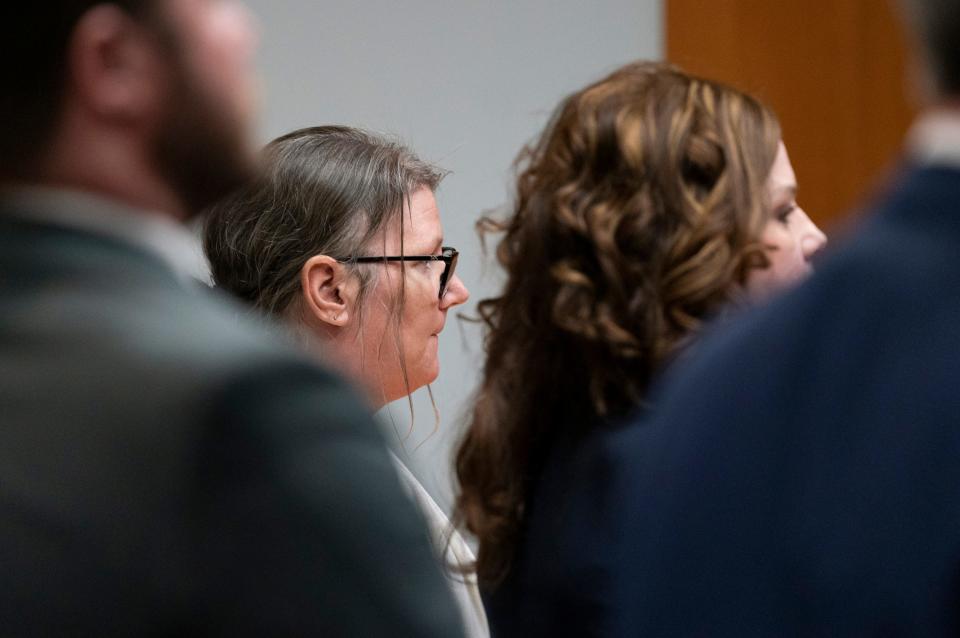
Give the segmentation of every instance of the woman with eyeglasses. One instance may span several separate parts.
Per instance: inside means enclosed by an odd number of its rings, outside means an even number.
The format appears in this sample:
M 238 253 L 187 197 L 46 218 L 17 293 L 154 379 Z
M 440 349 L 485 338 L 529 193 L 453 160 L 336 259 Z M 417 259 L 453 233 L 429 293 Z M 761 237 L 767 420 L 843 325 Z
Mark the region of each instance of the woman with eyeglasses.
M 400 145 L 350 127 L 323 126 L 294 131 L 275 140 L 266 147 L 264 173 L 258 181 L 212 209 L 205 222 L 204 245 L 215 284 L 286 324 L 307 349 L 355 382 L 362 389 L 374 410 L 436 380 L 439 372 L 438 335 L 443 330 L 449 309 L 465 302 L 470 294 L 455 272 L 458 251 L 444 245 L 442 225 L 434 193 L 444 174 Z M 439 553 L 447 564 L 468 565 L 474 557 L 459 535 L 451 536 L 447 517 L 401 461 L 395 458 L 403 482 L 425 515 Z M 470 636 L 486 636 L 486 621 L 474 580 L 458 578 L 451 581 Z
M 749 96 L 715 82 L 692 77 L 671 66 L 641 62 L 628 65 L 563 100 L 540 139 L 521 153 L 513 212 L 504 220 L 484 219 L 480 228 L 505 233 L 496 254 L 508 277 L 502 294 L 478 304 L 486 329 L 486 361 L 481 384 L 455 464 L 460 485 L 454 519 L 479 540 L 476 574 L 484 594 L 492 633 L 497 636 L 618 635 L 606 622 L 611 606 L 630 603 L 613 598 L 614 579 L 618 576 L 615 542 L 630 540 L 605 535 L 605 523 L 618 515 L 604 508 L 603 487 L 614 478 L 590 463 L 590 453 L 621 420 L 639 418 L 650 408 L 648 387 L 722 308 L 766 297 L 810 272 L 810 258 L 824 245 L 825 237 L 796 203 L 796 182 L 774 114 Z

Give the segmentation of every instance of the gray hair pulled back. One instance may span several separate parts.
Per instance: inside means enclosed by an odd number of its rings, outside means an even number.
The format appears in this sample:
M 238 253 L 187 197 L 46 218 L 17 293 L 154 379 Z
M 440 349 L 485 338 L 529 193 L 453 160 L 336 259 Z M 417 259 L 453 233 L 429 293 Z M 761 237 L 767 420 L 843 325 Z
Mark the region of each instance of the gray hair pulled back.
M 342 126 L 320 126 L 297 130 L 273 140 L 264 150 L 262 175 L 254 182 L 211 208 L 204 223 L 203 241 L 215 284 L 264 312 L 278 317 L 287 311 L 300 291 L 300 270 L 311 256 L 323 254 L 340 259 L 360 254 L 393 220 L 398 220 L 412 193 L 425 187 L 434 192 L 445 173 L 418 158 L 403 145 L 358 129 Z M 364 288 L 375 274 L 375 269 L 357 269 Z

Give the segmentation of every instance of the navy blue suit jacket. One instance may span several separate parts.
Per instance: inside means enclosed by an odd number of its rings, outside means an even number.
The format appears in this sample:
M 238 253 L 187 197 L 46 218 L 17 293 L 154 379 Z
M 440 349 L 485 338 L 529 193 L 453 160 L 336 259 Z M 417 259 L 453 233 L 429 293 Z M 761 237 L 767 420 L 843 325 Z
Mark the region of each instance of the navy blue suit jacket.
M 593 463 L 611 476 L 601 499 L 615 516 L 617 564 L 611 573 L 610 634 L 629 636 L 851 636 L 956 635 L 960 630 L 960 170 L 930 167 L 907 169 L 855 241 L 833 255 L 805 285 L 703 344 L 695 356 L 666 377 L 653 419 L 640 419 L 606 438 Z M 597 540 L 581 539 L 590 552 L 605 552 L 609 531 Z

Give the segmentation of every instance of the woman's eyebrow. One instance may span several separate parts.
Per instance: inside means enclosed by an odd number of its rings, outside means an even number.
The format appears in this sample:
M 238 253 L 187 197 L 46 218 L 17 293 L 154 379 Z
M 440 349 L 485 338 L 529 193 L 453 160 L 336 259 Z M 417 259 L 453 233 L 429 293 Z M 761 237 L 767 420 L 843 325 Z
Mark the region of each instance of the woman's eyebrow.
M 774 197 L 786 196 L 791 199 L 795 199 L 797 194 L 797 184 L 787 184 L 785 185 L 777 186 L 774 190 Z

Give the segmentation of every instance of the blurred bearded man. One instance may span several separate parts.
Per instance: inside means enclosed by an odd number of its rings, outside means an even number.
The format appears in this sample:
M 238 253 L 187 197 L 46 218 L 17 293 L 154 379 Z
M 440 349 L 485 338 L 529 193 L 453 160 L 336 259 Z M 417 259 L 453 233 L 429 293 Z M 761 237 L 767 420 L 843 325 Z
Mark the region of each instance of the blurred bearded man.
M 0 632 L 5 636 L 68 635 L 268 635 L 461 636 L 457 613 L 428 544 L 425 528 L 402 493 L 382 439 L 365 410 L 343 383 L 298 356 L 265 328 L 238 321 L 238 308 L 198 289 L 181 259 L 195 244 L 181 223 L 252 176 L 255 166 L 250 130 L 257 106 L 252 63 L 256 38 L 248 12 L 232 0 L 55 0 L 29 3 L 3 2 L 5 36 L 0 64 L 0 396 Z

